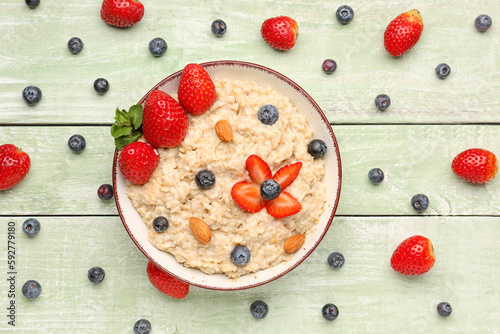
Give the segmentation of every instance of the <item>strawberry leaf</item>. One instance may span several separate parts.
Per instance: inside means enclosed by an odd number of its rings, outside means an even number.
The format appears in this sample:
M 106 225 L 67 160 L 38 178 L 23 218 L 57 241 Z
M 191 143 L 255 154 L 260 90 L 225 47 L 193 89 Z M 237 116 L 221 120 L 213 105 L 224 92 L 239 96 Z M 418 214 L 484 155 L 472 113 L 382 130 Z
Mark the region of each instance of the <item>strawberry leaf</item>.
M 135 131 L 128 135 L 115 138 L 115 145 L 118 150 L 123 150 L 124 147 L 129 144 L 138 140 L 142 135 L 143 134 L 137 131 Z
M 130 119 L 130 121 L 134 129 L 139 129 L 142 124 L 143 116 L 143 109 L 142 105 L 138 104 L 131 106 L 128 112 L 128 115 Z

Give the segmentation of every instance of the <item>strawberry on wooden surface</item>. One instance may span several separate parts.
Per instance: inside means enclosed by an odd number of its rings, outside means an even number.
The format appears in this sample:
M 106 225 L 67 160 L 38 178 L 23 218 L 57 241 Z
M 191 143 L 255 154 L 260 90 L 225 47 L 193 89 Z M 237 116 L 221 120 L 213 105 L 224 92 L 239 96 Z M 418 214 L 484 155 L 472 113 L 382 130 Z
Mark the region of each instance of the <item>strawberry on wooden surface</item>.
M 429 239 L 420 235 L 415 235 L 404 240 L 395 250 L 391 258 L 391 265 L 394 270 L 404 275 L 414 276 L 423 274 L 429 271 L 433 266 L 435 262 L 435 256 L 433 246 Z
M 144 107 L 142 124 L 144 137 L 149 143 L 155 147 L 164 147 L 169 148 L 177 146 L 183 141 L 187 133 L 189 123 L 187 114 L 178 102 L 165 92 L 159 90 L 155 90 L 147 97 Z
M 295 45 L 298 34 L 298 24 L 294 19 L 287 16 L 281 16 L 277 17 L 266 19 L 263 23 L 261 27 L 261 34 L 265 41 L 272 47 L 278 50 L 282 50 L 283 51 L 291 49 Z
M 204 68 L 198 64 L 191 63 L 185 66 L 182 73 L 178 91 L 178 98 L 179 102 L 186 111 L 194 115 L 200 115 L 204 113 L 215 103 L 217 96 L 214 83 Z
M 161 292 L 170 296 L 177 299 L 181 299 L 187 296 L 189 292 L 189 284 L 180 281 L 164 272 L 157 267 L 150 260 L 147 266 L 147 274 L 151 284 Z
M 0 191 L 10 189 L 22 181 L 28 173 L 31 165 L 30 158 L 28 154 L 12 144 L 0 145 Z
M 132 26 L 141 20 L 144 14 L 144 7 L 142 3 L 136 0 L 104 0 L 101 7 L 101 17 L 103 21 L 110 25 L 123 28 Z
M 384 36 L 384 45 L 386 50 L 393 56 L 397 57 L 402 55 L 411 49 L 419 40 L 423 30 L 423 23 L 422 18 L 418 10 L 414 9 L 400 15 L 390 22 L 385 31 Z
M 146 183 L 148 181 L 155 170 L 159 162 L 159 155 L 156 149 L 147 143 L 141 142 L 134 142 L 125 146 L 118 158 L 118 165 L 121 172 L 125 179 L 134 184 L 138 185 Z
M 474 183 L 483 184 L 488 182 L 495 178 L 496 174 L 498 171 L 498 162 L 496 157 L 492 152 L 482 149 L 474 148 L 463 151 L 454 158 L 451 166 L 454 173 L 461 178 L 469 182 Z

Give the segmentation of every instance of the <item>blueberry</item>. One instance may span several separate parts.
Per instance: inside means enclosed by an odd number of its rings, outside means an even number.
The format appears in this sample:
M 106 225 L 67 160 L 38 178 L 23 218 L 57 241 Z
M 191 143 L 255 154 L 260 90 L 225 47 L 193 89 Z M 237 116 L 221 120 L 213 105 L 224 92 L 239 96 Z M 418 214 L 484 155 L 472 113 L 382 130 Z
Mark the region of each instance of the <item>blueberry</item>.
M 253 317 L 257 319 L 262 319 L 266 317 L 269 311 L 268 306 L 265 302 L 258 300 L 252 303 L 250 307 L 250 311 Z
M 219 37 L 226 33 L 227 29 L 225 22 L 219 19 L 215 20 L 214 20 L 211 25 L 211 31 L 218 37 Z
M 437 305 L 437 311 L 439 315 L 443 317 L 447 317 L 452 313 L 452 309 L 451 305 L 447 302 L 442 302 Z
M 69 138 L 68 143 L 69 148 L 74 152 L 80 152 L 84 150 L 86 146 L 86 142 L 83 136 L 79 135 L 80 134 L 76 134 L 74 135 L 73 135 Z
M 166 42 L 163 38 L 157 37 L 150 41 L 149 45 L 149 49 L 152 55 L 156 57 L 159 57 L 166 53 L 168 47 Z
M 441 63 L 436 67 L 435 72 L 438 78 L 443 79 L 444 79 L 449 75 L 451 71 L 450 66 L 444 63 Z
M 278 110 L 275 106 L 268 104 L 261 107 L 258 112 L 258 118 L 263 124 L 270 125 L 274 124 L 278 119 L 279 118 L 279 114 Z
M 322 64 L 322 68 L 325 73 L 330 74 L 334 72 L 337 68 L 337 63 L 332 59 L 326 59 Z
M 344 265 L 345 261 L 344 255 L 339 252 L 334 252 L 329 255 L 327 260 L 329 265 L 334 269 L 339 269 Z
M 41 226 L 38 220 L 32 218 L 28 218 L 30 219 L 25 220 L 22 226 L 22 229 L 25 234 L 31 237 L 37 236 L 36 235 L 39 233 Z
M 374 168 L 369 171 L 368 176 L 369 180 L 374 184 L 378 184 L 382 182 L 384 179 L 384 175 L 383 171 L 379 168 Z
M 318 139 L 313 139 L 308 145 L 307 151 L 314 159 L 318 159 L 323 157 L 326 153 L 327 149 L 326 143 L 322 140 Z
M 139 319 L 134 325 L 134 333 L 137 334 L 149 334 L 151 331 L 151 324 L 148 320 L 144 319 Z
M 375 99 L 375 106 L 376 106 L 378 110 L 383 111 L 387 109 L 390 106 L 391 102 L 390 98 L 388 95 L 384 94 L 379 94 Z
M 29 7 L 33 9 L 34 8 L 35 8 L 40 4 L 40 0 L 25 0 L 25 2 Z
M 248 248 L 242 245 L 238 245 L 232 250 L 231 255 L 231 259 L 234 264 L 238 266 L 243 266 L 247 264 L 249 262 L 250 258 L 250 252 Z
M 429 204 L 429 200 L 427 196 L 423 194 L 417 194 L 412 197 L 411 202 L 412 207 L 418 212 L 422 212 L 426 210 L 428 208 Z
M 195 176 L 195 181 L 197 185 L 200 189 L 206 190 L 212 188 L 214 185 L 216 180 L 215 176 L 212 171 L 205 169 L 201 169 L 203 170 L 198 171 L 196 175 Z
M 276 181 L 272 179 L 268 179 L 264 181 L 263 181 L 260 186 L 260 193 L 263 198 L 267 200 L 271 200 L 276 198 L 280 195 L 281 191 L 281 187 L 279 183 Z
M 478 31 L 482 32 L 486 32 L 492 25 L 492 20 L 490 16 L 483 14 L 481 15 L 479 15 L 475 20 L 475 26 Z
M 67 46 L 68 46 L 69 51 L 74 54 L 78 54 L 83 49 L 84 45 L 81 39 L 77 37 L 72 37 L 68 42 Z
M 169 226 L 169 222 L 168 222 L 167 218 L 166 218 L 162 216 L 157 216 L 153 221 L 153 227 L 156 232 L 161 233 L 165 231 Z
M 91 282 L 96 283 L 100 283 L 104 280 L 105 276 L 105 272 L 103 268 L 99 267 L 94 267 L 88 270 L 88 278 Z
M 347 24 L 353 20 L 354 14 L 353 10 L 350 6 L 344 5 L 340 7 L 339 7 L 336 12 L 336 17 L 339 22 L 344 25 Z
M 40 101 L 42 97 L 42 93 L 40 89 L 38 87 L 29 85 L 31 86 L 29 86 L 25 87 L 22 93 L 22 96 L 26 103 L 31 106 L 35 105 Z
M 94 89 L 97 93 L 102 95 L 108 92 L 109 90 L 109 83 L 106 79 L 102 78 L 99 78 L 94 81 Z
M 324 305 L 322 309 L 322 314 L 325 319 L 331 321 L 335 320 L 338 317 L 339 313 L 338 308 L 333 304 L 329 303 L 325 305 Z
M 112 185 L 108 184 L 104 184 L 99 187 L 97 192 L 99 199 L 104 200 L 102 201 L 107 201 L 113 198 L 114 194 L 113 193 L 113 189 Z
M 41 293 L 42 288 L 41 287 L 41 286 L 37 281 L 33 280 L 29 280 L 24 283 L 24 284 L 22 288 L 22 292 L 25 297 L 29 299 L 33 299 L 38 297 Z

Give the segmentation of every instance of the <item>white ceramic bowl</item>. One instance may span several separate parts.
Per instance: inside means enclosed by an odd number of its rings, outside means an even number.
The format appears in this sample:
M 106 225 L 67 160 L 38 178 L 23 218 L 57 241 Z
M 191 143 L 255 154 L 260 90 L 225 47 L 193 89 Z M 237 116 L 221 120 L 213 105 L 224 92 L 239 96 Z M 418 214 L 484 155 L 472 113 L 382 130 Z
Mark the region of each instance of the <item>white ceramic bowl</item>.
M 146 256 L 161 269 L 173 276 L 189 284 L 205 288 L 219 290 L 238 290 L 259 286 L 274 280 L 286 274 L 296 267 L 309 256 L 318 245 L 328 230 L 332 222 L 338 203 L 341 185 L 341 162 L 337 142 L 332 129 L 326 117 L 318 105 L 301 87 L 285 76 L 271 69 L 255 64 L 237 61 L 215 61 L 201 64 L 207 71 L 212 78 L 216 77 L 234 80 L 252 80 L 262 86 L 269 86 L 288 97 L 293 104 L 297 107 L 298 111 L 306 116 L 313 131 L 313 138 L 322 139 L 327 144 L 328 150 L 325 156 L 326 162 L 326 172 L 322 181 L 327 184 L 327 209 L 324 213 L 301 249 L 295 253 L 290 261 L 282 263 L 274 267 L 245 275 L 237 279 L 231 279 L 222 274 L 208 275 L 196 269 L 186 268 L 175 260 L 171 254 L 160 251 L 149 243 L 147 239 L 148 230 L 126 194 L 126 182 L 119 170 L 117 163 L 118 151 L 115 152 L 113 167 L 113 182 L 115 199 L 118 211 L 125 228 L 135 244 Z M 182 71 L 178 71 L 160 82 L 155 86 L 143 97 L 139 103 L 143 104 L 146 98 L 152 90 L 159 89 L 171 95 L 176 95 Z

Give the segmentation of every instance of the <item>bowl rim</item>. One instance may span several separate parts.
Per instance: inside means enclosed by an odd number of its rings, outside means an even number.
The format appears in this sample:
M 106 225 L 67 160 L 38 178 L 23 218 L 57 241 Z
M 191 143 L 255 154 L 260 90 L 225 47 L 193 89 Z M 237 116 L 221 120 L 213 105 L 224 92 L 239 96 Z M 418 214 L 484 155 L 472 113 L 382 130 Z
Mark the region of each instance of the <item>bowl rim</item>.
M 119 195 L 116 190 L 117 180 L 117 164 L 119 151 L 115 148 L 113 160 L 112 180 L 115 204 L 121 221 L 130 238 L 142 253 L 161 270 L 175 278 L 190 285 L 211 290 L 222 291 L 233 291 L 249 289 L 267 284 L 285 275 L 294 269 L 307 259 L 320 243 L 330 228 L 338 206 L 340 196 L 342 181 L 342 169 L 340 152 L 337 140 L 329 121 L 323 111 L 311 96 L 300 86 L 292 80 L 284 75 L 268 67 L 254 63 L 244 61 L 232 60 L 218 60 L 199 63 L 203 68 L 207 68 L 221 66 L 238 66 L 260 70 L 272 75 L 285 82 L 299 93 L 309 102 L 325 124 L 331 138 L 335 145 L 335 152 L 337 157 L 338 179 L 338 184 L 336 198 L 326 225 L 321 234 L 309 251 L 305 254 L 290 267 L 267 279 L 253 284 L 235 287 L 219 287 L 190 281 L 178 276 L 162 266 L 144 249 L 135 237 L 126 222 L 119 200 Z M 183 69 L 171 74 L 156 84 L 142 97 L 138 103 L 143 105 L 146 99 L 151 92 L 167 83 L 176 79 L 182 75 Z

